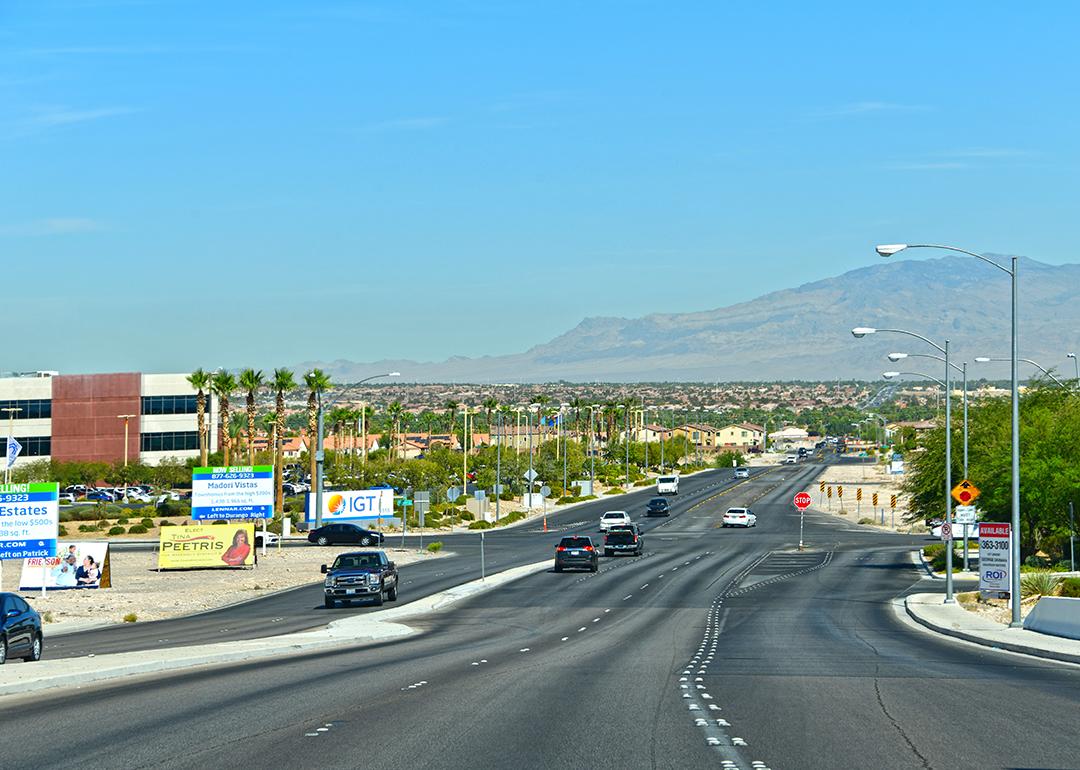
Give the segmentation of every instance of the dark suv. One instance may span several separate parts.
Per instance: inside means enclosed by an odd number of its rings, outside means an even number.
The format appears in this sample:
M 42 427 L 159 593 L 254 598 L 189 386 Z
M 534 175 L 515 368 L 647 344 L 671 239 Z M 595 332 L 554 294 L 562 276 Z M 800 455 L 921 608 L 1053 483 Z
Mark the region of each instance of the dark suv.
M 554 568 L 554 572 L 561 572 L 567 568 L 586 568 L 593 572 L 598 572 L 599 559 L 597 551 L 590 536 L 570 536 L 562 538 L 556 548 Z
M 338 601 L 350 602 L 360 599 L 373 598 L 375 606 L 382 606 L 384 594 L 387 600 L 393 601 L 397 600 L 398 574 L 395 564 L 381 551 L 361 551 L 340 554 L 330 566 L 322 565 L 321 570 L 326 576 L 324 583 L 324 603 L 327 608 L 334 608 Z
M 8 657 L 21 657 L 28 661 L 40 660 L 43 648 L 43 640 L 41 620 L 39 614 L 27 604 L 25 600 L 13 593 L 0 593 L 0 664 L 5 663 Z
M 654 497 L 648 501 L 646 515 L 649 516 L 666 516 L 670 515 L 670 505 L 668 500 L 663 497 Z
M 606 535 L 603 547 L 605 557 L 620 553 L 628 553 L 639 557 L 643 552 L 644 540 L 637 528 L 627 527 L 612 528 Z

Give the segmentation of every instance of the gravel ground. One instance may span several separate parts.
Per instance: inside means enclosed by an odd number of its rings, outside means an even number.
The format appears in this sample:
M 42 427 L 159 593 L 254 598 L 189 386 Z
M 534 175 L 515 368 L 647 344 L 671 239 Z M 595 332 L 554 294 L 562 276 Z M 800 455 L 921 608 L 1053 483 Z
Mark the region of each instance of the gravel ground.
M 907 513 L 906 501 L 901 492 L 902 475 L 892 476 L 886 473 L 882 465 L 836 465 L 826 466 L 810 488 L 814 509 L 836 515 L 855 525 L 860 519 L 873 518 L 877 523 L 869 526 L 905 533 L 926 533 L 926 528 L 920 523 L 912 525 L 904 522 L 904 517 Z M 818 490 L 821 481 L 833 487 L 833 497 L 831 501 Z M 889 506 L 891 494 L 898 494 L 897 508 L 894 513 Z M 872 505 L 872 494 L 879 493 L 879 506 L 875 509 Z M 844 486 L 844 496 L 842 502 L 837 496 L 837 485 Z M 856 491 L 860 487 L 863 493 L 861 504 L 856 499 Z M 884 525 L 881 524 L 882 509 L 884 509 Z
M 311 547 L 269 548 L 266 557 L 260 556 L 256 567 L 247 569 L 204 569 L 157 571 L 155 552 L 116 552 L 110 554 L 112 589 L 51 591 L 43 600 L 36 591 L 24 594 L 42 615 L 50 612 L 51 622 L 68 624 L 92 622 L 119 623 L 132 612 L 140 622 L 189 614 L 230 604 L 280 590 L 321 580 L 320 565 L 331 562 L 338 553 L 353 550 L 357 547 Z M 386 547 L 386 554 L 400 566 L 420 560 L 439 558 L 447 553 L 432 554 Z M 21 563 L 8 561 L 3 565 L 2 590 L 17 590 Z

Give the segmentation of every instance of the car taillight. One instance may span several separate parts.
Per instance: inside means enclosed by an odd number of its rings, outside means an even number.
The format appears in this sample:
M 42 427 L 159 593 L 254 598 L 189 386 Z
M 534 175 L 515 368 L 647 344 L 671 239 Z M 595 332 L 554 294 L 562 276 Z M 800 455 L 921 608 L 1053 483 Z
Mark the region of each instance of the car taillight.
M 633 541 L 631 541 L 635 543 L 638 541 L 638 537 L 635 535 L 633 537 Z
M 558 546 L 556 550 L 559 552 L 562 552 L 566 550 L 566 547 L 562 546 Z
M 584 550 L 588 551 L 592 551 L 594 550 L 592 545 L 589 545 L 584 547 Z

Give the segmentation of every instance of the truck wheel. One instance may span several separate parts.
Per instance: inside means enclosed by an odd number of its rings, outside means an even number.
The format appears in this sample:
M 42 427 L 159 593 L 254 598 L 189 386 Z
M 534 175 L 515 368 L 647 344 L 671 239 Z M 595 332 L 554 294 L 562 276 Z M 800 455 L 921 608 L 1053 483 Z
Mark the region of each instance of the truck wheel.
M 555 565 L 554 568 L 554 572 L 558 573 L 562 573 L 563 569 L 561 565 Z
M 384 602 L 383 593 L 381 590 L 374 598 L 374 606 L 382 606 Z
M 336 604 L 335 600 L 326 596 L 324 599 L 324 608 L 331 609 L 335 608 Z
M 390 601 L 396 601 L 398 597 L 397 587 L 395 583 L 395 586 L 389 589 L 387 593 L 387 599 Z
M 594 573 L 598 572 L 598 564 L 594 564 L 590 566 L 590 571 Z
M 604 551 L 604 555 L 605 557 L 609 557 L 613 554 L 612 553 L 609 549 L 605 549 Z

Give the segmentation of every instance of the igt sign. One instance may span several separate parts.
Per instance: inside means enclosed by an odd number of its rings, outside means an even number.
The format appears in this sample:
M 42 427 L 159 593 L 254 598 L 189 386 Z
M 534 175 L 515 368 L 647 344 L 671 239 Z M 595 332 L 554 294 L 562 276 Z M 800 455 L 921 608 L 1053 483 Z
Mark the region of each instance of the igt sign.
M 794 496 L 793 501 L 794 506 L 801 511 L 805 510 L 811 505 L 812 501 L 811 495 L 805 492 L 800 492 Z
M 979 549 L 979 590 L 984 595 L 1005 598 L 1010 592 L 1011 548 L 1011 524 L 983 522 L 978 525 Z

